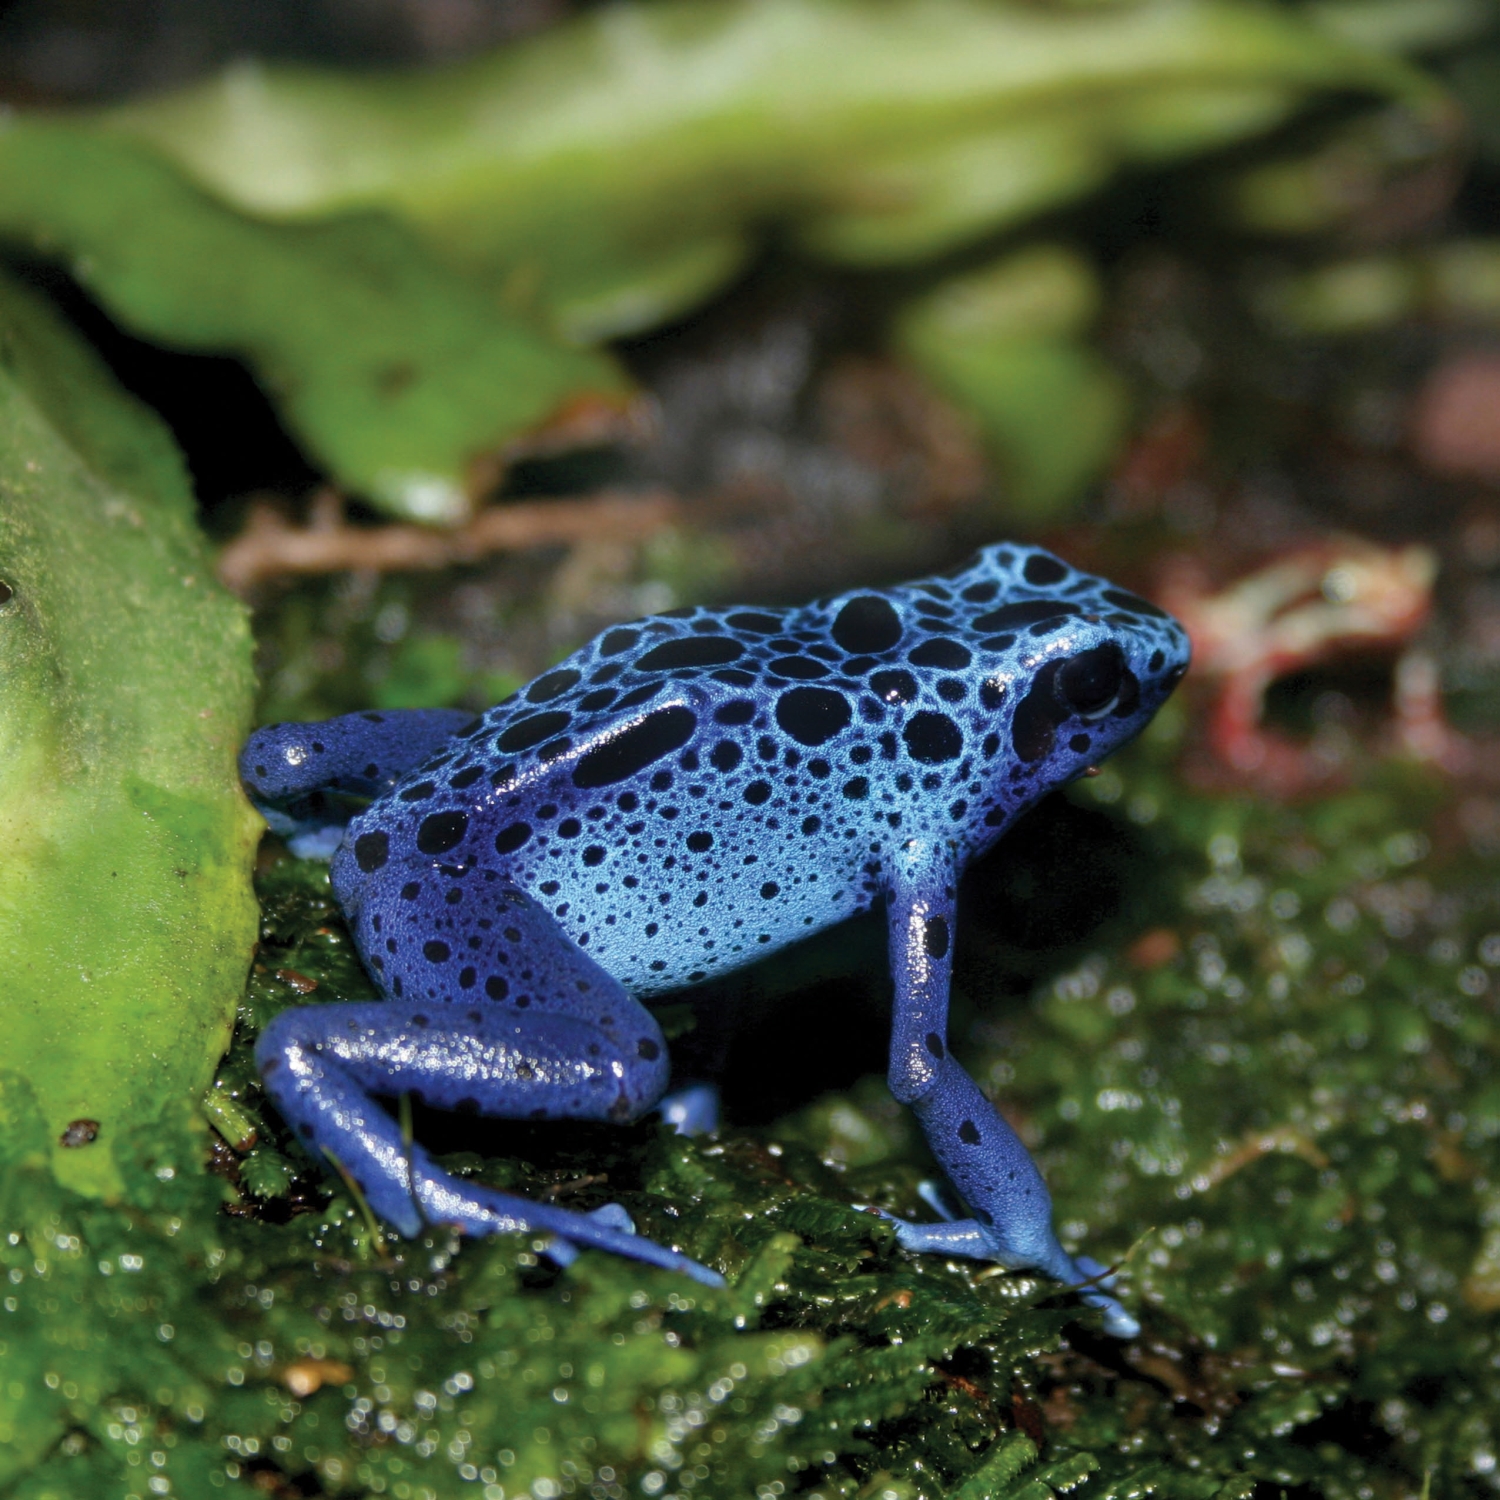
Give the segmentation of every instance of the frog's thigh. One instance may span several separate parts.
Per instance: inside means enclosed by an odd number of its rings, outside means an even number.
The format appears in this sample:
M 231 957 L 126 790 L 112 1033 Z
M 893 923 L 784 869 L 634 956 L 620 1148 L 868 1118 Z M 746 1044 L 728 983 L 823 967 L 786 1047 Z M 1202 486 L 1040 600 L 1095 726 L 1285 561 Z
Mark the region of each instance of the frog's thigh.
M 560 930 L 550 913 L 504 879 L 474 880 L 462 902 L 448 903 L 445 892 L 458 877 L 428 871 L 417 885 L 430 884 L 446 925 L 421 924 L 421 931 L 444 933 L 424 938 L 390 910 L 361 910 L 355 924 L 361 947 L 391 998 L 383 1002 L 302 1007 L 282 1013 L 262 1034 L 256 1055 L 268 1088 L 282 1113 L 314 1148 L 330 1152 L 360 1183 L 379 1212 L 406 1229 L 412 1213 L 395 1121 L 372 1098 L 410 1093 L 436 1107 L 510 1118 L 560 1118 L 627 1121 L 653 1106 L 666 1087 L 670 1060 L 656 1019 Z M 422 890 L 398 904 L 420 914 Z
M 255 1052 L 267 1092 L 314 1155 L 329 1155 L 358 1184 L 375 1212 L 406 1235 L 417 1234 L 425 1222 L 453 1223 L 473 1234 L 529 1227 L 549 1229 L 579 1243 L 603 1243 L 597 1236 L 544 1210 L 453 1179 L 436 1166 L 421 1147 L 402 1140 L 399 1126 L 374 1097 L 409 1093 L 434 1106 L 509 1118 L 631 1119 L 652 1105 L 665 1087 L 668 1061 L 659 1030 L 649 1012 L 621 992 L 599 1024 L 568 1014 L 518 1014 L 507 1005 L 386 1002 L 299 1007 L 283 1012 L 263 1032 Z M 634 1242 L 626 1252 L 645 1259 L 644 1242 Z
M 551 1235 L 564 1264 L 579 1247 L 591 1246 L 691 1275 L 709 1285 L 723 1284 L 718 1274 L 673 1250 L 631 1232 L 620 1211 L 583 1214 L 524 1199 L 456 1178 L 442 1171 L 420 1145 L 402 1139 L 398 1125 L 372 1096 L 413 1092 L 430 1102 L 502 1115 L 616 1118 L 635 1113 L 658 1097 L 666 1079 L 666 1054 L 653 1018 L 619 989 L 595 1022 L 570 1014 L 519 1015 L 503 1005 L 390 1002 L 300 1007 L 281 1013 L 263 1033 L 256 1054 L 269 1094 L 310 1148 L 327 1153 L 358 1186 L 377 1215 L 410 1237 L 429 1225 L 449 1225 L 471 1234 L 542 1231 Z
M 659 1028 L 649 1012 L 622 993 L 599 1021 L 547 1012 L 544 1005 L 519 1013 L 507 1004 L 433 1004 L 425 1002 L 380 1002 L 304 1007 L 283 1013 L 263 1034 L 257 1054 L 269 1088 L 282 1106 L 281 1065 L 297 1058 L 295 1095 L 283 1108 L 304 1137 L 336 1150 L 340 1115 L 320 1119 L 318 1093 L 396 1096 L 406 1093 L 433 1107 L 508 1119 L 572 1119 L 629 1122 L 651 1107 L 665 1088 L 669 1063 Z

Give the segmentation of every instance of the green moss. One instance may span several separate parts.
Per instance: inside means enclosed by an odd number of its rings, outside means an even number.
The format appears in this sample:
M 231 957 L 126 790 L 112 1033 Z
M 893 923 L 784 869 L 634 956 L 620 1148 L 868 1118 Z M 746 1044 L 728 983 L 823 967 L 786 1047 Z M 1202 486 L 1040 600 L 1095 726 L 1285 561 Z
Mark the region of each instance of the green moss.
M 725 1293 L 592 1253 L 559 1274 L 529 1240 L 377 1242 L 355 1205 L 265 1113 L 246 1049 L 255 1031 L 281 1007 L 371 994 L 319 868 L 276 855 L 262 864 L 262 952 L 219 1083 L 260 1134 L 249 1154 L 218 1153 L 236 1188 L 152 1155 L 150 1129 L 133 1138 L 149 1210 L 129 1220 L 71 1198 L 26 1163 L 24 1122 L 6 1122 L 4 1364 L 16 1495 L 137 1493 L 152 1473 L 194 1497 L 303 1474 L 333 1495 L 965 1496 L 1246 1496 L 1265 1485 L 1360 1500 L 1481 1485 L 1496 1451 L 1495 1229 L 1500 1105 L 1490 976 L 1500 964 L 1500 887 L 1492 866 L 1426 845 L 1445 813 L 1434 786 L 1395 778 L 1300 811 L 1192 797 L 1168 782 L 1148 751 L 1041 814 L 979 884 L 1037 894 L 992 919 L 970 915 L 958 980 L 966 1062 L 1001 1097 L 1045 1164 L 1065 1236 L 1123 1261 L 1122 1281 L 1147 1330 L 1128 1350 L 1101 1337 L 1073 1298 L 1036 1279 L 904 1255 L 866 1203 L 921 1214 L 915 1186 L 929 1167 L 916 1132 L 874 1077 L 760 1130 L 689 1142 L 658 1127 L 505 1127 L 448 1166 L 585 1208 L 614 1197 L 650 1232 L 728 1270 Z M 1066 859 L 1113 873 L 1114 914 L 1071 935 L 1052 900 Z M 1073 880 L 1079 903 L 1112 904 Z M 1043 906 L 1055 941 L 1037 941 Z

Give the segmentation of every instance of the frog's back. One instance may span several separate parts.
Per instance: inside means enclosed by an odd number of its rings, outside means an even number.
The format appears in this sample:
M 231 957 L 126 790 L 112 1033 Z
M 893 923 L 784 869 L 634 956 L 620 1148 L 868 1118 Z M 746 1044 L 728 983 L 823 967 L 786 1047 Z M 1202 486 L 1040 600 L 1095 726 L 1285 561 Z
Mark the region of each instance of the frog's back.
M 356 904 L 413 884 L 409 871 L 434 870 L 406 920 L 437 934 L 452 926 L 465 884 L 504 876 L 542 901 L 573 940 L 639 995 L 674 988 L 738 966 L 873 903 L 892 849 L 914 838 L 950 840 L 961 858 L 990 840 L 1052 781 L 1046 764 L 1016 754 L 1012 700 L 1052 634 L 1084 616 L 1153 629 L 1150 607 L 1030 549 L 990 548 L 955 576 L 835 596 L 798 609 L 686 609 L 608 631 L 484 717 L 357 820 L 333 873 L 342 899 Z M 381 879 L 368 883 L 376 849 Z

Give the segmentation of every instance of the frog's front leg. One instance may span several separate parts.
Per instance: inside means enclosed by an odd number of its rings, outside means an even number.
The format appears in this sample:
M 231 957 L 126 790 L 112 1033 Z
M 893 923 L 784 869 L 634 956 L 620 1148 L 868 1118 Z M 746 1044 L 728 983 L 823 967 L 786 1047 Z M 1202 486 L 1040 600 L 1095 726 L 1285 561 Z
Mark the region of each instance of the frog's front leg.
M 947 1050 L 947 1015 L 955 923 L 956 870 L 940 850 L 914 840 L 892 877 L 888 897 L 889 944 L 895 996 L 888 1085 L 896 1098 L 913 1107 L 932 1151 L 974 1217 L 930 1225 L 898 1221 L 899 1242 L 908 1249 L 992 1260 L 1013 1269 L 1037 1269 L 1081 1289 L 1086 1300 L 1104 1312 L 1107 1331 L 1120 1337 L 1135 1337 L 1140 1325 L 1099 1285 L 1100 1268 L 1093 1262 L 1068 1256 L 1053 1231 L 1050 1195 L 1037 1167 L 1020 1139 Z
M 426 877 L 462 890 L 467 901 L 441 939 L 373 938 L 399 931 L 399 924 L 368 912 L 356 918 L 360 942 L 391 999 L 379 1002 L 298 1007 L 281 1013 L 264 1031 L 255 1051 L 267 1092 L 310 1149 L 330 1155 L 362 1191 L 374 1211 L 406 1236 L 417 1235 L 425 1224 L 450 1225 L 472 1234 L 536 1230 L 559 1237 L 558 1258 L 567 1261 L 575 1247 L 593 1246 L 686 1273 L 710 1285 L 722 1284 L 719 1275 L 682 1255 L 631 1233 L 622 1211 L 612 1206 L 589 1216 L 460 1181 L 441 1170 L 420 1146 L 408 1141 L 375 1096 L 411 1095 L 437 1108 L 515 1119 L 568 1118 L 619 1122 L 634 1119 L 654 1105 L 668 1083 L 668 1052 L 654 1017 L 564 935 L 551 916 L 523 892 L 485 871 Z
M 469 712 L 445 709 L 367 711 L 315 722 L 278 723 L 255 731 L 240 754 L 240 776 L 254 804 L 274 831 L 290 840 L 293 851 L 305 857 L 329 858 L 341 840 L 348 814 L 321 794 L 338 791 L 364 798 L 377 798 L 477 720 Z

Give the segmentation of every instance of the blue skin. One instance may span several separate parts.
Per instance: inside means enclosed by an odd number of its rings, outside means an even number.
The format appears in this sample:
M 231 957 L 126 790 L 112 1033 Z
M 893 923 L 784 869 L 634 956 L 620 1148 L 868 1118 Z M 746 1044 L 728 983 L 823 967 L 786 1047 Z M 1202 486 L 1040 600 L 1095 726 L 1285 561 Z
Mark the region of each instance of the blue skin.
M 1181 678 L 1190 653 L 1184 630 L 1156 608 L 1035 548 L 991 546 L 957 572 L 886 590 L 854 591 L 795 609 L 684 609 L 609 631 L 482 717 L 413 710 L 269 727 L 253 735 L 240 760 L 246 786 L 282 829 L 321 838 L 329 791 L 376 799 L 350 822 L 332 861 L 332 884 L 384 1001 L 291 1008 L 266 1027 L 256 1052 L 268 1092 L 311 1149 L 334 1156 L 382 1218 L 410 1237 L 435 1222 L 473 1233 L 548 1232 L 561 1261 L 592 1245 L 719 1283 L 716 1273 L 635 1233 L 617 1204 L 585 1215 L 497 1192 L 444 1174 L 373 1098 L 410 1093 L 436 1107 L 516 1119 L 634 1120 L 662 1100 L 670 1068 L 661 1029 L 643 1002 L 748 963 L 862 910 L 885 906 L 894 989 L 889 1087 L 914 1113 L 968 1216 L 930 1225 L 895 1221 L 903 1246 L 1041 1271 L 1081 1290 L 1120 1337 L 1138 1331 L 1093 1261 L 1068 1256 L 1054 1235 L 1048 1189 L 1019 1139 L 947 1050 L 946 1028 L 958 875 L 1025 810 L 1139 733 Z

